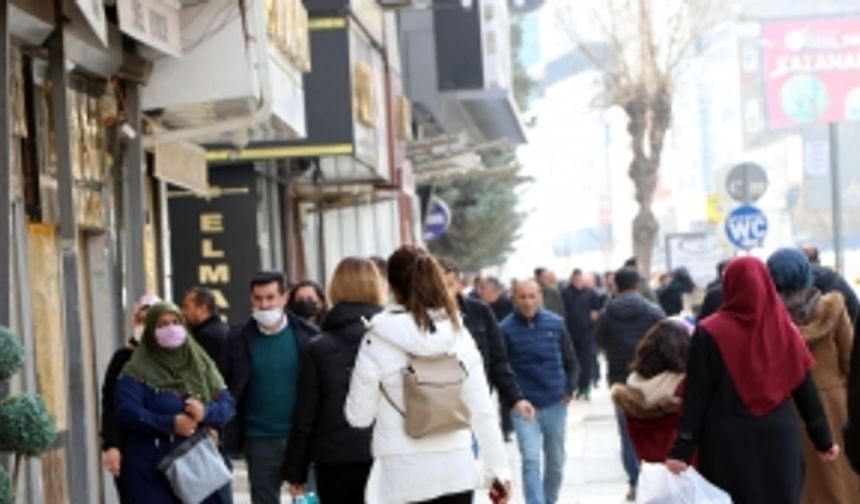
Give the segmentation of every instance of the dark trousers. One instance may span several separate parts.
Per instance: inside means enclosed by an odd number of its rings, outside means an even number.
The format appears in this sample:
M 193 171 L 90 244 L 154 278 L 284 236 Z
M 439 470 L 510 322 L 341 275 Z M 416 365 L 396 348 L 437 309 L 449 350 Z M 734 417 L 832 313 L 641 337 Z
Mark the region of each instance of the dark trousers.
M 473 500 L 473 491 L 463 492 L 464 493 L 446 495 L 435 499 L 421 502 L 413 504 L 472 504 Z
M 282 466 L 287 446 L 287 438 L 246 438 L 244 446 L 245 457 L 247 464 L 250 487 L 251 499 L 252 504 L 280 504 L 283 483 Z
M 597 361 L 595 343 L 595 335 L 592 330 L 591 332 L 577 334 L 574 338 L 573 342 L 580 368 L 577 387 L 577 392 L 581 394 L 586 394 L 590 391 L 593 380 L 594 367 Z
M 345 464 L 328 464 L 316 463 L 317 492 L 321 504 L 364 504 L 365 488 L 373 462 Z

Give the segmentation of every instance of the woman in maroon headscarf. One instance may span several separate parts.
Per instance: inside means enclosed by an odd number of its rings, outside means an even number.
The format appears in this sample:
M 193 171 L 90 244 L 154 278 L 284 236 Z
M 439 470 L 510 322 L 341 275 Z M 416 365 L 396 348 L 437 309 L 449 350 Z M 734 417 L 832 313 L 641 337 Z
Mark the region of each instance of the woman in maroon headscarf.
M 672 472 L 681 473 L 697 449 L 699 457 L 699 469 L 706 478 L 729 493 L 735 504 L 795 504 L 799 502 L 804 480 L 804 455 L 798 433 L 797 409 L 805 422 L 808 435 L 824 460 L 836 459 L 840 448 L 833 443 L 825 414 L 809 372 L 814 362 L 808 349 L 777 294 L 764 264 L 756 258 L 746 257 L 734 260 L 727 268 L 723 281 L 724 303 L 719 311 L 702 322 L 693 337 L 690 350 L 681 426 L 667 465 Z

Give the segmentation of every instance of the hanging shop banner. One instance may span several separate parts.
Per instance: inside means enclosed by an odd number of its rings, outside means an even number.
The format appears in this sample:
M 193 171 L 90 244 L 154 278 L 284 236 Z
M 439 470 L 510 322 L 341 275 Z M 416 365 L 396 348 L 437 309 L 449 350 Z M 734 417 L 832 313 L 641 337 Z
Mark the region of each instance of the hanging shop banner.
M 155 175 L 160 178 L 173 184 L 197 193 L 203 195 L 207 193 L 209 188 L 208 177 L 208 167 L 206 157 L 206 152 L 202 147 L 186 142 L 175 142 L 173 143 L 159 144 L 154 148 L 155 154 Z
M 387 127 L 385 78 L 385 69 L 381 54 L 359 30 L 353 26 L 349 30 L 351 65 L 352 69 L 353 127 L 355 151 L 356 158 L 386 178 L 389 174 L 388 146 L 386 141 Z
M 203 197 L 184 191 L 174 191 L 170 193 L 169 205 L 173 283 L 173 299 L 180 301 L 186 291 L 196 285 L 212 290 L 220 312 L 230 324 L 240 323 L 248 318 L 251 312 L 248 281 L 260 268 L 260 254 L 257 236 L 257 177 L 252 166 L 238 165 L 229 167 L 212 167 L 209 176 L 210 188 L 207 196 Z
M 762 24 L 762 44 L 768 123 L 773 129 L 790 128 L 806 124 L 838 122 L 848 120 L 860 120 L 860 17 L 845 17 L 841 18 L 780 21 L 769 21 Z
M 270 43 L 284 53 L 302 73 L 309 72 L 311 63 L 310 52 L 310 43 L 308 30 L 309 16 L 301 0 L 266 0 L 267 26 Z
M 178 57 L 182 56 L 182 48 L 180 14 L 180 5 L 166 0 L 117 0 L 120 30 L 128 35 L 153 48 L 172 56 Z

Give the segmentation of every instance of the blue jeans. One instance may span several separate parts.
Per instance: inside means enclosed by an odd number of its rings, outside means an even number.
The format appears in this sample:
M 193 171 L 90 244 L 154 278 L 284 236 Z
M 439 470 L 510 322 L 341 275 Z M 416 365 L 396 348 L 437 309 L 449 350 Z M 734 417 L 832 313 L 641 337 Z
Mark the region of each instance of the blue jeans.
M 522 470 L 526 504 L 556 504 L 563 478 L 565 459 L 565 446 L 567 407 L 563 404 L 559 403 L 539 410 L 535 421 L 529 422 L 518 413 L 513 413 L 513 422 L 522 459 Z M 543 458 L 543 478 L 541 472 L 542 460 Z
M 620 409 L 616 408 L 615 412 L 618 425 L 621 444 L 621 452 L 623 465 L 628 477 L 628 482 L 631 487 L 637 487 L 640 463 L 629 433 L 626 417 L 624 413 Z

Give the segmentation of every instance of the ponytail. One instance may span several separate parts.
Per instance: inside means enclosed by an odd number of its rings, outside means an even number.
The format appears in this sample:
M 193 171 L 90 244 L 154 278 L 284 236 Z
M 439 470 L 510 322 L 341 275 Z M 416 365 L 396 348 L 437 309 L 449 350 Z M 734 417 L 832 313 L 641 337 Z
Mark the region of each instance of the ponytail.
M 442 309 L 456 329 L 462 329 L 458 308 L 455 301 L 448 292 L 445 285 L 442 270 L 435 258 L 423 249 L 412 246 L 403 246 L 394 253 L 389 259 L 389 282 L 399 302 L 411 313 L 419 327 L 423 330 L 431 330 L 434 324 L 430 314 L 430 310 Z

